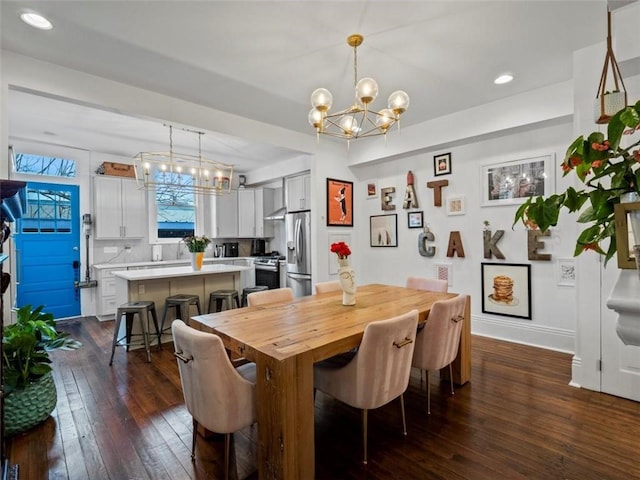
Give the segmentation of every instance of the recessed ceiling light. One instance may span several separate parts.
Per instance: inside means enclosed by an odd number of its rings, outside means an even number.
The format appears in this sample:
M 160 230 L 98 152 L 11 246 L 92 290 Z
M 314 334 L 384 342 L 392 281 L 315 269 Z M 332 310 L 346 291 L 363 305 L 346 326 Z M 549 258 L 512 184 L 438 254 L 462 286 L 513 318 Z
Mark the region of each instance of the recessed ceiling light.
M 51 22 L 43 16 L 35 12 L 31 11 L 26 11 L 20 14 L 21 20 L 27 24 L 35 28 L 43 30 L 52 30 L 53 26 Z
M 514 78 L 512 74 L 508 73 L 504 73 L 495 78 L 494 83 L 499 85 L 504 84 L 511 82 Z

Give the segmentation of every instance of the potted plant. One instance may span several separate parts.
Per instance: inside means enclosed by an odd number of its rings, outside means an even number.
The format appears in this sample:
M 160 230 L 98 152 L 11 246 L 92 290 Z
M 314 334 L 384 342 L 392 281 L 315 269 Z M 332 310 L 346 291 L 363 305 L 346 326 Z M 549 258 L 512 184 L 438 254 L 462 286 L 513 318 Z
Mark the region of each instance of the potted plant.
M 212 242 L 209 238 L 205 236 L 187 236 L 182 239 L 191 254 L 191 258 L 192 268 L 195 270 L 200 270 L 202 267 L 205 248 Z
M 48 417 L 55 407 L 57 399 L 55 386 L 51 372 L 49 352 L 56 349 L 63 349 L 67 350 L 79 348 L 82 344 L 69 337 L 67 333 L 57 331 L 52 313 L 42 313 L 42 305 L 33 310 L 30 304 L 17 309 L 17 322 L 3 327 L 3 375 L 5 403 L 4 412 L 4 426 L 6 435 L 12 435 L 26 430 L 42 422 Z
M 587 250 L 592 250 L 605 256 L 605 265 L 617 251 L 614 215 L 614 205 L 621 202 L 621 198 L 640 195 L 640 140 L 630 141 L 628 146 L 621 146 L 621 140 L 627 135 L 631 135 L 640 130 L 640 101 L 634 105 L 626 107 L 615 113 L 608 124 L 606 138 L 603 132 L 593 132 L 586 138 L 581 135 L 570 145 L 561 164 L 564 177 L 573 172 L 586 188 L 577 190 L 570 186 L 562 193 L 544 197 L 531 197 L 519 207 L 514 218 L 514 224 L 521 220 L 528 228 L 538 228 L 544 233 L 549 227 L 557 225 L 560 211 L 563 207 L 572 213 L 580 210 L 586 205 L 576 221 L 588 225 L 577 238 L 574 254 L 576 256 Z M 608 245 L 604 244 L 605 240 L 609 240 Z

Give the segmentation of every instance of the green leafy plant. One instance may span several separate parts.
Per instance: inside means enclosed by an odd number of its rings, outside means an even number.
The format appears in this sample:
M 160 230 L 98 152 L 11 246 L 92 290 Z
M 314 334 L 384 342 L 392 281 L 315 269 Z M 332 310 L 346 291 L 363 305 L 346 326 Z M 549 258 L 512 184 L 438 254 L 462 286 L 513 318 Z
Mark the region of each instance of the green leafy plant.
M 532 197 L 520 206 L 515 215 L 513 226 L 520 220 L 529 228 L 539 228 L 542 232 L 557 224 L 560 212 L 563 207 L 572 213 L 581 210 L 577 222 L 588 225 L 578 236 L 574 252 L 574 257 L 587 250 L 592 250 L 605 256 L 605 265 L 616 252 L 616 239 L 614 215 L 614 205 L 620 202 L 621 195 L 628 192 L 640 192 L 640 159 L 639 140 L 625 147 L 620 146 L 623 135 L 630 135 L 640 129 L 640 101 L 634 105 L 626 107 L 612 116 L 607 128 L 607 137 L 601 132 L 593 132 L 586 138 L 579 136 L 568 148 L 561 165 L 564 177 L 573 171 L 586 188 L 577 190 L 570 186 L 565 192 L 544 197 Z M 602 243 L 608 239 L 608 246 Z
M 204 252 L 206 248 L 211 242 L 209 238 L 205 236 L 188 236 L 181 239 L 185 244 L 190 252 Z
M 17 309 L 17 323 L 4 326 L 3 331 L 3 366 L 5 395 L 9 395 L 14 390 L 23 388 L 52 370 L 49 352 L 58 349 L 68 350 L 80 348 L 81 343 L 69 337 L 68 333 L 56 331 L 54 318 L 52 314 L 42 312 L 44 306 L 41 305 L 34 310 L 30 304 Z

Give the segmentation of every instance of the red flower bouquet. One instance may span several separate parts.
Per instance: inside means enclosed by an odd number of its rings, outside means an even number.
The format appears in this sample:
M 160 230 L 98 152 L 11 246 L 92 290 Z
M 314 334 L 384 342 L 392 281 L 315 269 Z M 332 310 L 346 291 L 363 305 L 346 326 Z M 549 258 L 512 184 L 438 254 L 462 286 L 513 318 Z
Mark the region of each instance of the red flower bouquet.
M 331 252 L 337 254 L 338 258 L 343 259 L 347 258 L 351 253 L 351 251 L 348 245 L 344 242 L 339 242 L 335 243 L 331 243 Z

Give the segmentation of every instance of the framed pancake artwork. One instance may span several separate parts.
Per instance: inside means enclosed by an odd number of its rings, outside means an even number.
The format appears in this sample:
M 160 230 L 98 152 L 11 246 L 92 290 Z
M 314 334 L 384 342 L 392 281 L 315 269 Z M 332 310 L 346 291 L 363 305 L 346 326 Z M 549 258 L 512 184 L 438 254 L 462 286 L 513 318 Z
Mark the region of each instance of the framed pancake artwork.
M 482 263 L 482 312 L 492 314 L 526 319 L 531 320 L 531 264 L 486 263 Z

